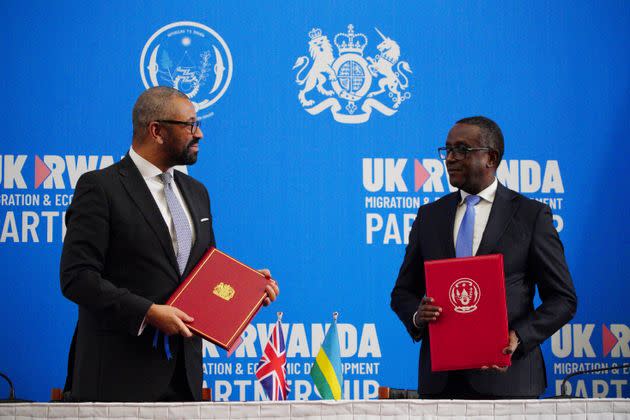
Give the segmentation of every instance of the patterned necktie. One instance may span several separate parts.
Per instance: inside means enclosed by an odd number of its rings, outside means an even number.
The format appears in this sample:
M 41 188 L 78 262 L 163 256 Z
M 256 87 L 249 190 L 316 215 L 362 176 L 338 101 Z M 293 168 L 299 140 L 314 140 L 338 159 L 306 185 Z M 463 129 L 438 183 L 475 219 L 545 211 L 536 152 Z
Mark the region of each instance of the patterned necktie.
M 473 255 L 473 239 L 475 215 L 475 207 L 479 202 L 481 198 L 475 195 L 470 195 L 465 198 L 466 207 L 466 211 L 462 220 L 457 237 L 456 246 L 456 257 L 467 257 Z
M 176 240 L 178 249 L 177 259 L 180 275 L 184 272 L 190 252 L 192 243 L 192 233 L 184 210 L 174 192 L 172 184 L 173 177 L 169 172 L 165 172 L 159 175 L 164 185 L 164 189 L 167 203 L 174 224 Z

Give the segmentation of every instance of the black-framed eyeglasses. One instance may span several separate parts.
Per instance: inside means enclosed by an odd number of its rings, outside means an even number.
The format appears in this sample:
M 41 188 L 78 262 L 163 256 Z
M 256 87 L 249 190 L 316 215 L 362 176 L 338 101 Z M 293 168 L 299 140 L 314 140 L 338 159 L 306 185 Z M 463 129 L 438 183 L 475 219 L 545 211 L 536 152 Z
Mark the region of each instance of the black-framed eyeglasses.
M 189 126 L 191 130 L 191 134 L 194 135 L 197 131 L 201 124 L 201 121 L 198 120 L 193 122 L 186 121 L 168 120 L 156 120 L 156 122 L 166 124 L 180 125 Z
M 465 159 L 470 152 L 479 151 L 490 151 L 495 150 L 489 147 L 470 148 L 469 147 L 461 145 L 453 147 L 449 146 L 443 147 L 438 148 L 438 152 L 441 159 L 445 160 L 451 152 L 453 155 L 454 160 L 461 160 Z

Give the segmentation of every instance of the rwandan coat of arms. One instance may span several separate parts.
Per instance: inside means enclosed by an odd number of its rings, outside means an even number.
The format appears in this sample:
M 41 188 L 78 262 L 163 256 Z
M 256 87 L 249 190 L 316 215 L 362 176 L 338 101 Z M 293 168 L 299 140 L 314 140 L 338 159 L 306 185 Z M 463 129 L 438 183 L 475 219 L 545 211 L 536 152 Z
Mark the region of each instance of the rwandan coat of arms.
M 409 86 L 408 74 L 412 72 L 408 62 L 400 60 L 400 48 L 397 42 L 375 29 L 382 40 L 376 47 L 379 53 L 373 57 L 364 56 L 364 51 L 368 44 L 368 37 L 361 33 L 355 33 L 353 25 L 348 25 L 348 33 L 338 33 L 333 40 L 338 53 L 336 59 L 331 43 L 318 27 L 309 32 L 309 57 L 305 56 L 298 57 L 293 67 L 297 72 L 296 83 L 303 88 L 298 93 L 299 102 L 309 114 L 316 115 L 329 108 L 336 121 L 348 124 L 357 124 L 367 122 L 374 109 L 387 116 L 395 114 L 403 102 L 411 97 L 410 92 L 406 92 Z

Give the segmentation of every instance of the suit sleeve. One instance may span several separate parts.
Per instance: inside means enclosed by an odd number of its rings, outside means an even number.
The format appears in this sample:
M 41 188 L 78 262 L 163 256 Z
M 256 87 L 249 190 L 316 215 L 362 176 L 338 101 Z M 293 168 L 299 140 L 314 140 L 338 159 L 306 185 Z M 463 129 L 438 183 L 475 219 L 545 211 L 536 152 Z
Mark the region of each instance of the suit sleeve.
M 548 206 L 540 207 L 536 220 L 529 251 L 527 275 L 536 283 L 542 304 L 527 316 L 510 327 L 515 330 L 521 341 L 517 351 L 527 353 L 540 344 L 575 316 L 577 305 L 577 297 L 564 255 L 564 249 L 557 232 L 553 225 L 551 210 Z
M 215 247 L 216 247 L 216 240 L 213 228 L 213 220 L 211 208 L 211 204 L 209 194 L 206 188 L 204 187 L 203 186 L 203 190 L 206 196 L 208 205 L 209 222 L 210 238 L 210 239 L 206 248 Z
M 66 214 L 67 231 L 64 241 L 60 267 L 61 290 L 64 296 L 97 315 L 107 313 L 108 317 L 120 321 L 120 327 L 133 335 L 137 335 L 142 321 L 152 302 L 143 297 L 133 294 L 128 290 L 117 286 L 103 277 L 110 232 L 110 219 L 108 198 L 103 188 L 93 174 L 87 173 L 79 179 L 72 202 Z
M 396 283 L 391 293 L 391 301 L 390 306 L 405 326 L 408 332 L 414 341 L 418 341 L 422 339 L 426 328 L 417 328 L 413 323 L 413 317 L 426 291 L 424 280 L 424 276 L 423 259 L 419 241 L 419 227 L 422 210 L 420 207 L 417 216 L 412 226 L 403 262 L 400 268 Z

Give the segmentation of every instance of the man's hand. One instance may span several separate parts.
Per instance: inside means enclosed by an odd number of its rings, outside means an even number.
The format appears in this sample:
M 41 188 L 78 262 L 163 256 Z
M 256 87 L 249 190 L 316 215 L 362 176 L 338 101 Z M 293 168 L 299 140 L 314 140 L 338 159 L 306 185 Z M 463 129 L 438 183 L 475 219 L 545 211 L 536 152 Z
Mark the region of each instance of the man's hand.
M 146 314 L 146 322 L 163 332 L 164 334 L 169 336 L 178 334 L 188 338 L 192 337 L 192 333 L 186 325 L 185 322 L 192 322 L 194 319 L 179 309 L 168 305 L 164 305 L 152 304 Z
M 511 356 L 516 350 L 520 342 L 514 330 L 509 330 L 509 342 L 508 346 L 503 349 L 502 352 L 504 354 L 509 354 L 511 358 Z M 492 369 L 501 372 L 506 372 L 508 369 L 508 367 L 500 367 L 496 365 L 489 366 L 482 366 L 481 369 L 486 370 Z
M 415 315 L 414 321 L 417 326 L 421 325 L 423 323 L 431 322 L 435 322 L 438 318 L 442 311 L 442 308 L 433 304 L 435 299 L 425 296 L 422 300 Z
M 279 288 L 276 281 L 271 278 L 271 272 L 267 269 L 259 269 L 258 272 L 264 275 L 267 279 L 272 280 L 270 284 L 266 285 L 266 290 L 267 296 L 264 300 L 262 305 L 267 306 L 273 301 L 274 301 L 279 294 L 280 293 Z

